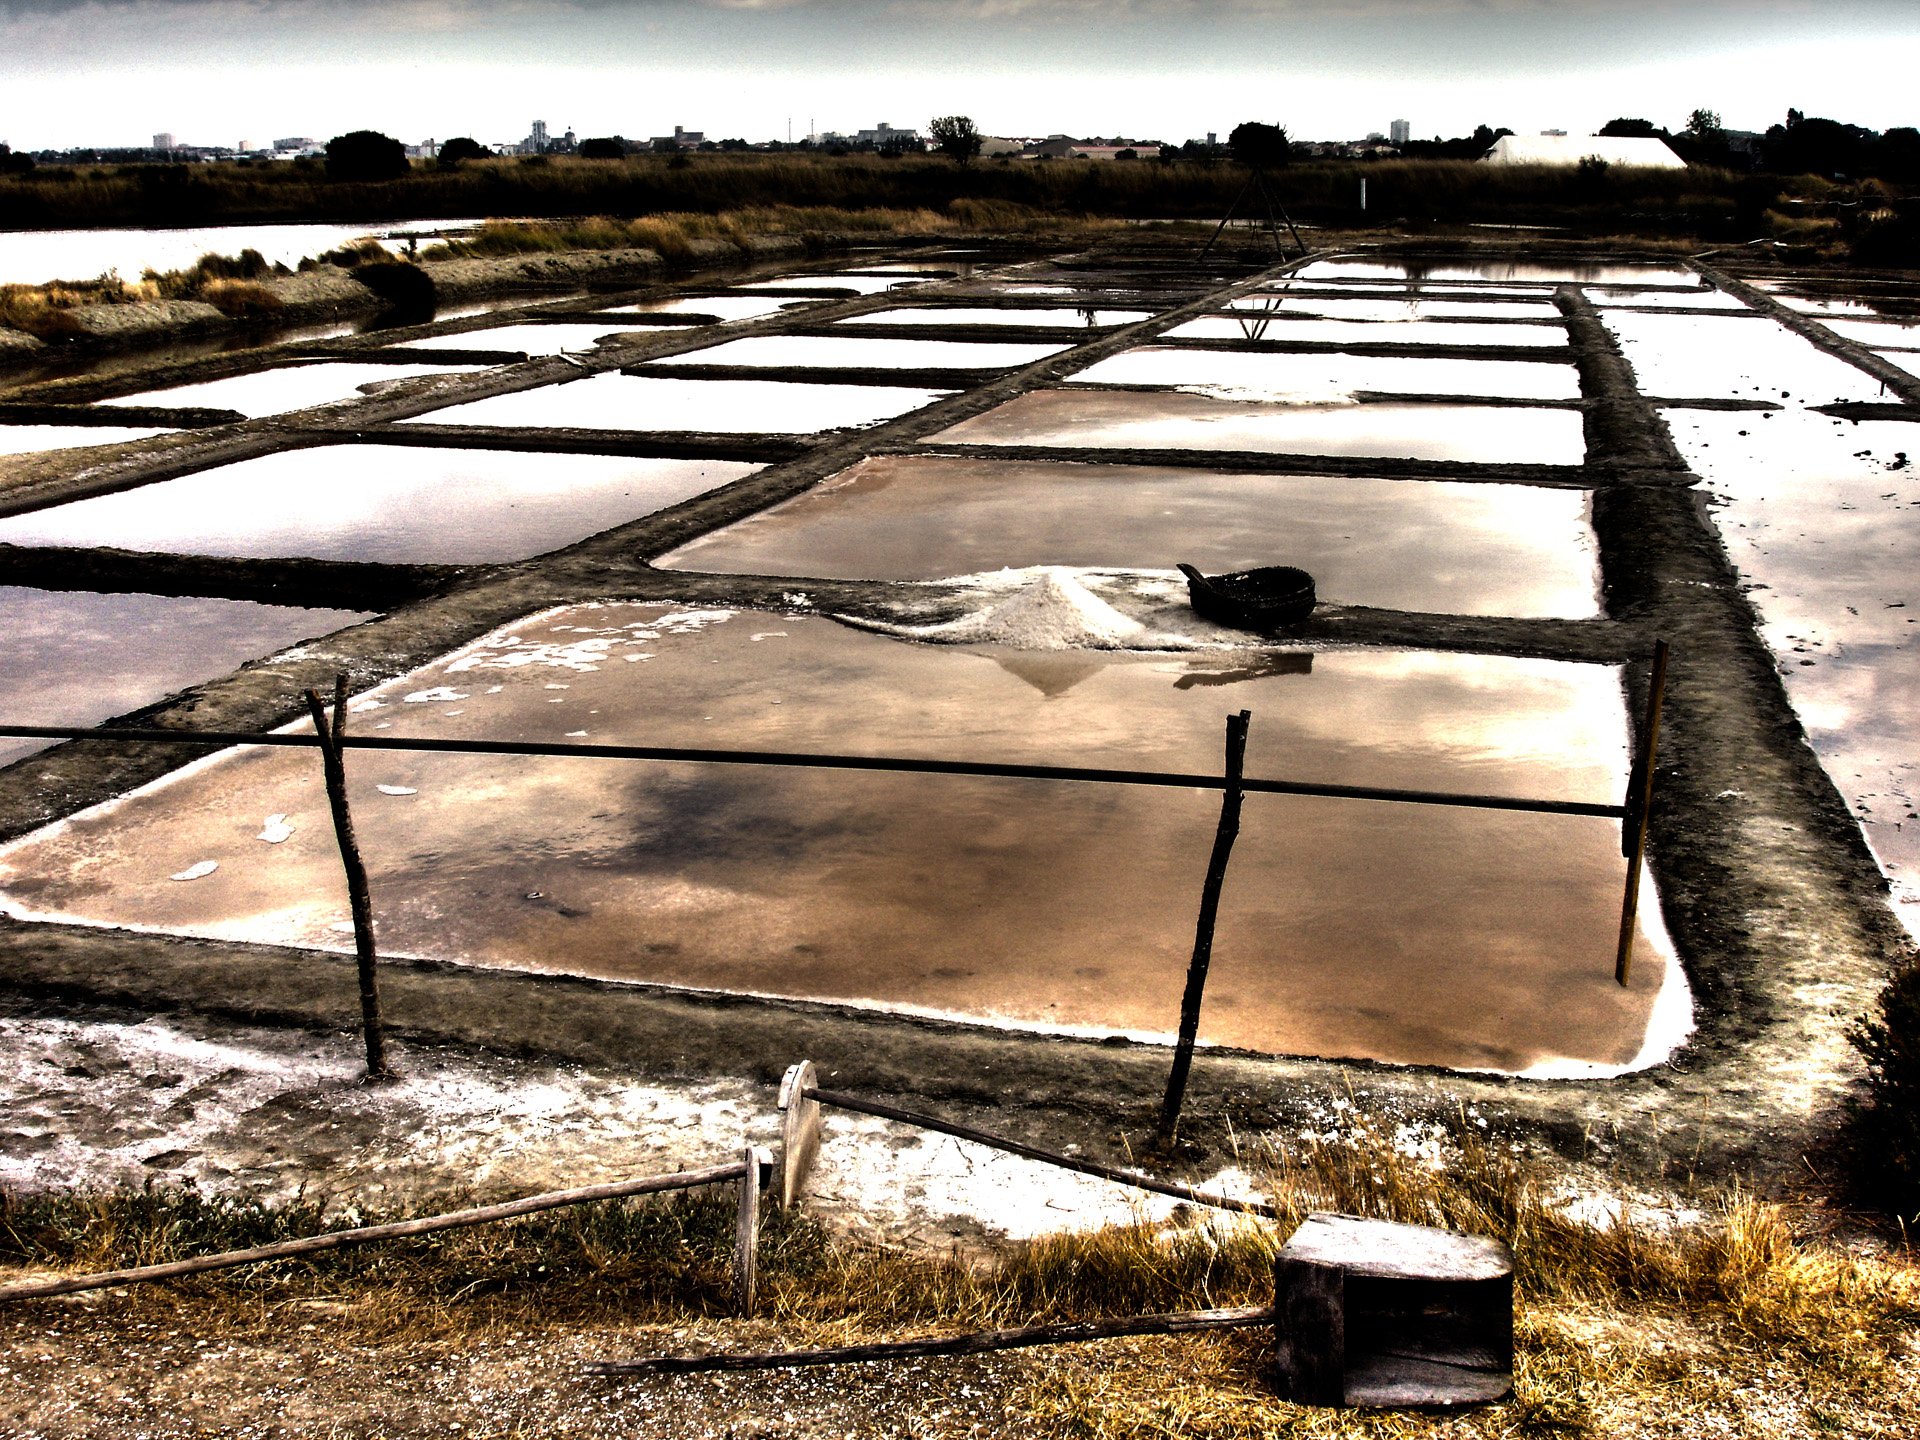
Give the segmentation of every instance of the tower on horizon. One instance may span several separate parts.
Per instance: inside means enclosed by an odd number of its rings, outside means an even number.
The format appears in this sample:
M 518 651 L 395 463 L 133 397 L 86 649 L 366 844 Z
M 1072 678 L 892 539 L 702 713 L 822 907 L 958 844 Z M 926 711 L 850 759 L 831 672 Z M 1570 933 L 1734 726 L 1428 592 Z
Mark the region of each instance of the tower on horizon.
M 1397 147 L 1405 145 L 1410 138 L 1410 121 L 1403 119 L 1395 119 L 1390 122 L 1389 138 L 1391 144 Z

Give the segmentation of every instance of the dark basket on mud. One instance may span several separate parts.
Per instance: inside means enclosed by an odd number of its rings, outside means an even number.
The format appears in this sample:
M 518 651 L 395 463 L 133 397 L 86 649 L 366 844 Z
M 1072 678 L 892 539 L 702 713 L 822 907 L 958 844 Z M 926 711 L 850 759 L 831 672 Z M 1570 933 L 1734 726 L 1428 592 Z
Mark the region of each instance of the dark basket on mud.
M 1264 567 L 1209 577 L 1186 563 L 1177 567 L 1187 579 L 1191 606 L 1202 618 L 1223 626 L 1266 632 L 1294 626 L 1308 618 L 1317 603 L 1314 582 L 1310 573 L 1292 566 Z

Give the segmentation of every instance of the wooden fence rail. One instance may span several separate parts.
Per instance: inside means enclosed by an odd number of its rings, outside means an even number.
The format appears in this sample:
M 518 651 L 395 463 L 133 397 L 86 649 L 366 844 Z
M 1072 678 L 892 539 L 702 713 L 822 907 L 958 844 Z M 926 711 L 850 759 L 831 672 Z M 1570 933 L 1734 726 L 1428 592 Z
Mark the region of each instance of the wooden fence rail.
M 361 1244 L 479 1225 L 559 1208 L 633 1196 L 683 1190 L 736 1181 L 741 1184 L 743 1213 L 750 1193 L 757 1204 L 763 1167 L 771 1163 L 762 1153 L 749 1149 L 741 1160 L 707 1168 L 543 1193 L 508 1202 L 393 1223 L 334 1231 L 242 1250 L 147 1266 L 0 1286 L 0 1303 L 153 1282 L 330 1251 Z M 744 1311 L 751 1311 L 755 1263 L 750 1249 L 748 1255 L 735 1255 L 736 1301 Z M 749 1228 L 743 1221 L 739 1232 L 747 1241 Z

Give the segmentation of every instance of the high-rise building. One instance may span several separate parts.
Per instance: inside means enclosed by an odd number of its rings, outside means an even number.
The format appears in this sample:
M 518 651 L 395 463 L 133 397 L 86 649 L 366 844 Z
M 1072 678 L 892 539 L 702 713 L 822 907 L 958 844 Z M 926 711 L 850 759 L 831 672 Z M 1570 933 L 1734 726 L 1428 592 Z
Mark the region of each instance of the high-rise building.
M 536 148 L 544 148 L 548 141 L 548 128 L 545 121 L 537 119 L 532 122 L 530 139 Z
M 171 132 L 157 132 L 152 137 L 152 148 L 156 150 L 171 150 L 176 148 L 175 137 Z
M 1389 140 L 1391 144 L 1397 147 L 1405 145 L 1410 138 L 1410 121 L 1403 119 L 1395 119 L 1390 122 Z

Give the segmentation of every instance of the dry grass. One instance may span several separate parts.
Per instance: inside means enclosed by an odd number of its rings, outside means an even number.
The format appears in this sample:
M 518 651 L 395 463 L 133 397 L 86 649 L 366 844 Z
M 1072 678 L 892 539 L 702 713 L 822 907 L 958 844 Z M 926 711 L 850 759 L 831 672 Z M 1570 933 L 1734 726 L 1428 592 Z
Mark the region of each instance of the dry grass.
M 785 1343 L 808 1344 L 1129 1313 L 1265 1302 L 1275 1247 L 1307 1210 L 1330 1209 L 1498 1235 L 1514 1244 L 1519 1311 L 1516 1392 L 1511 1401 L 1454 1418 L 1320 1413 L 1277 1403 L 1264 1377 L 1260 1332 L 1055 1348 L 1032 1363 L 1022 1404 L 1039 1434 L 1092 1437 L 1505 1435 L 1920 1434 L 1920 1274 L 1902 1250 L 1871 1253 L 1817 1232 L 1798 1211 L 1731 1189 L 1696 1202 L 1708 1213 L 1690 1223 L 1585 1225 L 1555 1200 L 1560 1181 L 1484 1140 L 1470 1121 L 1454 1136 L 1410 1135 L 1350 1118 L 1342 1128 L 1260 1164 L 1285 1217 L 1278 1226 L 1209 1218 L 1045 1238 L 989 1261 L 883 1252 L 832 1238 L 806 1219 L 773 1218 L 762 1245 L 764 1307 Z M 193 1282 L 111 1303 L 146 1320 L 192 1311 L 197 1329 L 270 1336 L 286 1307 L 343 1301 L 341 1322 L 357 1339 L 408 1344 L 515 1329 L 551 1333 L 602 1323 L 671 1325 L 725 1345 L 731 1200 L 717 1195 L 662 1203 L 611 1204 Z M 0 1211 L 0 1258 L 40 1265 L 105 1266 L 255 1242 L 316 1227 L 313 1207 L 264 1207 L 156 1192 L 9 1202 Z

